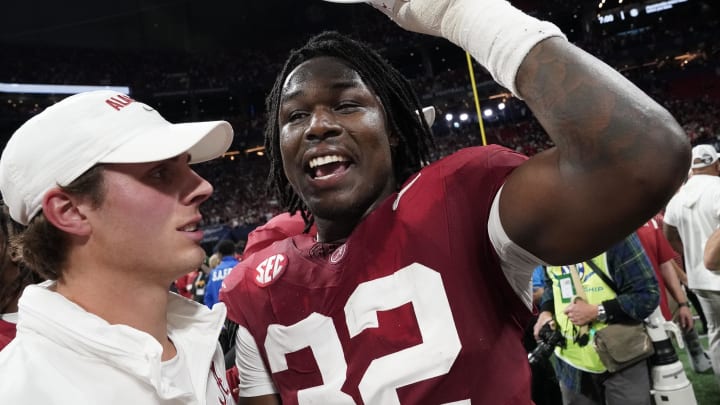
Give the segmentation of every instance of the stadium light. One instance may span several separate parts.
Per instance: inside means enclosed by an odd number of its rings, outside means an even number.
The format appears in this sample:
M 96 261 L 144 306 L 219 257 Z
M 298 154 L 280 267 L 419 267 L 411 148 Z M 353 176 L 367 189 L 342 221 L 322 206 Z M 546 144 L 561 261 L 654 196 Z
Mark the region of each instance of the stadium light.
M 467 121 L 469 117 L 467 113 L 461 113 L 459 117 L 460 121 Z
M 504 102 L 500 102 L 498 105 L 498 109 L 502 111 L 503 110 L 504 110 L 506 106 Z
M 486 117 L 491 117 L 493 114 L 493 110 L 489 108 L 488 108 L 483 111 L 483 115 Z
M 113 90 L 128 95 L 130 94 L 130 88 L 126 86 L 105 86 L 83 85 L 64 85 L 42 84 L 14 83 L 0 83 L 0 93 L 30 94 L 75 94 L 88 91 L 99 90 Z
M 446 121 L 453 121 L 451 120 L 455 117 L 453 117 L 453 114 L 449 113 L 448 112 L 445 116 Z

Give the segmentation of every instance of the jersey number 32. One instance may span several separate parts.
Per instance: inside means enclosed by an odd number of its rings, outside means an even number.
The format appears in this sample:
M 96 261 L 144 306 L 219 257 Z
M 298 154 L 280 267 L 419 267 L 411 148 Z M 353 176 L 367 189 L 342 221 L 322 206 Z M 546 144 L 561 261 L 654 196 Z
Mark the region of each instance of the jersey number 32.
M 396 389 L 403 386 L 446 374 L 458 356 L 461 346 L 440 273 L 418 263 L 414 263 L 388 276 L 360 284 L 349 298 L 343 309 L 351 339 L 367 328 L 378 328 L 377 312 L 393 309 L 412 302 L 423 343 L 399 351 L 373 360 L 362 377 L 358 388 L 365 404 L 400 404 Z M 272 373 L 282 372 L 288 368 L 285 355 L 309 347 L 314 355 L 323 381 L 323 385 L 298 390 L 298 404 L 356 404 L 351 396 L 341 391 L 348 370 L 340 339 L 331 318 L 317 313 L 313 313 L 304 319 L 290 326 L 269 325 L 265 346 Z M 469 400 L 451 403 L 455 405 L 470 404 Z

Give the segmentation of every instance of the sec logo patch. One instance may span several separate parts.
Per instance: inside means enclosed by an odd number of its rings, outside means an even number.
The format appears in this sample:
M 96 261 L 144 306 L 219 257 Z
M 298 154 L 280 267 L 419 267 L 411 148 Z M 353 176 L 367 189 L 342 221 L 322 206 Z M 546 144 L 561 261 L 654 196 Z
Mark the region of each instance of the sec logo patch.
M 256 268 L 257 275 L 254 280 L 257 285 L 261 287 L 268 286 L 278 279 L 283 273 L 288 264 L 288 258 L 282 254 L 275 254 L 262 261 Z

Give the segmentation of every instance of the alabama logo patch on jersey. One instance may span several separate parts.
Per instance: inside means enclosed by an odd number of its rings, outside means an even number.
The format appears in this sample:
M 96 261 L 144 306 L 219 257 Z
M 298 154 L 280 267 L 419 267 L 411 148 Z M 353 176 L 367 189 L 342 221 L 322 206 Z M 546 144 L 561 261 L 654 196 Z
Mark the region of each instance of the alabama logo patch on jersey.
M 288 264 L 289 260 L 285 255 L 279 253 L 270 256 L 263 260 L 256 268 L 257 273 L 254 279 L 255 282 L 258 286 L 263 287 L 270 285 L 280 277 L 283 273 Z

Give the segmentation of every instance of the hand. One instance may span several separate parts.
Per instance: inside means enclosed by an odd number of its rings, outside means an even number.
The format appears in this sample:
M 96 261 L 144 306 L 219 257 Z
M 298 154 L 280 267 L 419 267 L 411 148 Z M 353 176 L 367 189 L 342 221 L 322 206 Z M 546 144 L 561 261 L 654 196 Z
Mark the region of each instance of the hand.
M 680 306 L 676 316 L 676 320 L 684 331 L 690 331 L 694 326 L 694 320 L 691 312 L 689 307 L 685 306 Z
M 572 303 L 563 311 L 574 325 L 579 326 L 588 324 L 597 319 L 598 311 L 598 305 L 590 304 L 581 299 L 577 299 Z
M 539 315 L 537 320 L 534 326 L 533 331 L 534 337 L 536 341 L 540 341 L 539 333 L 540 329 L 548 322 L 553 322 L 550 326 L 554 330 L 553 316 L 551 312 L 547 311 L 542 311 Z

